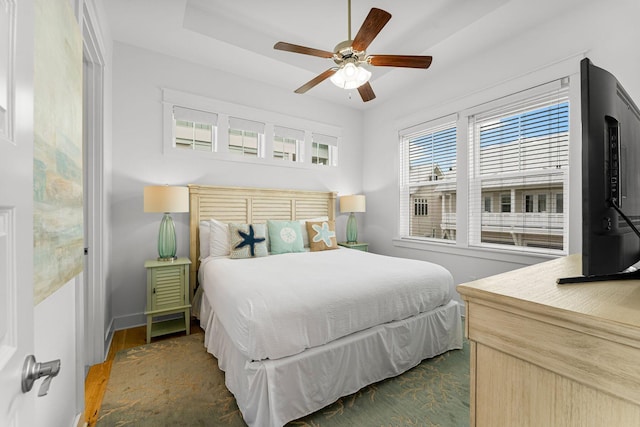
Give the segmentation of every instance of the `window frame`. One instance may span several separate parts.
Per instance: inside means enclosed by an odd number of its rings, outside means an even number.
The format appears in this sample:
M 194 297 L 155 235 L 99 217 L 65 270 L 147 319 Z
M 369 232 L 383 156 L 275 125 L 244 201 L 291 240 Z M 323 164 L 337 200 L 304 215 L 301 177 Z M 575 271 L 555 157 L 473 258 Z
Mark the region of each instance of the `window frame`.
M 338 166 L 338 155 L 342 137 L 342 127 L 314 121 L 271 111 L 249 107 L 166 88 L 162 88 L 163 110 L 163 155 L 172 157 L 191 158 L 195 155 L 201 158 L 208 158 L 218 160 L 281 167 L 321 170 Z M 215 150 L 210 151 L 190 150 L 175 148 L 175 137 L 173 111 L 173 107 L 178 107 L 206 112 L 217 115 Z M 260 156 L 251 156 L 238 155 L 229 150 L 229 120 L 234 117 L 245 120 L 264 123 L 264 136 L 261 142 Z M 279 158 L 274 158 L 274 136 L 277 128 L 286 128 L 297 131 L 297 135 L 302 135 L 302 139 L 298 142 L 296 161 L 284 161 Z M 328 165 L 321 165 L 313 164 L 311 157 L 312 138 L 314 134 L 324 135 L 333 139 L 331 160 Z
M 403 129 L 399 131 L 400 145 L 400 180 L 399 233 L 403 238 L 437 242 L 449 244 L 455 244 L 456 238 L 456 231 L 452 232 L 448 227 L 451 217 L 456 218 L 456 212 L 442 212 L 442 217 L 439 224 L 441 237 L 435 237 L 435 225 L 430 222 L 421 226 L 431 228 L 431 233 L 413 234 L 412 227 L 420 228 L 420 224 L 414 224 L 415 219 L 423 216 L 412 215 L 413 209 L 414 193 L 429 187 L 435 188 L 439 185 L 442 189 L 451 186 L 456 187 L 457 178 L 458 132 L 457 122 L 459 117 L 456 113 Z M 434 171 L 438 164 L 434 162 L 435 157 L 433 153 L 434 144 L 428 145 L 430 152 L 424 156 L 431 159 L 431 163 L 425 163 L 431 165 L 431 172 L 427 175 L 418 172 L 413 178 L 422 175 L 424 179 L 416 181 L 412 181 L 410 162 L 411 154 L 411 141 L 428 136 L 434 136 L 443 132 L 450 132 L 452 128 L 454 132 L 453 150 L 454 154 L 453 166 L 455 179 L 438 179 Z M 450 203 L 451 199 L 446 197 L 448 193 L 444 191 L 441 196 L 442 209 L 452 208 Z M 445 158 L 450 162 L 448 150 Z M 418 198 L 428 198 L 428 196 L 421 196 Z M 457 204 L 453 207 L 457 210 Z M 403 212 L 407 213 L 404 217 Z
M 471 173 L 469 177 L 477 186 L 468 194 L 469 212 L 469 245 L 480 248 L 486 247 L 503 246 L 505 250 L 548 253 L 552 255 L 564 255 L 568 253 L 568 240 L 567 213 L 561 213 L 561 235 L 557 232 L 558 215 L 549 211 L 549 198 L 534 187 L 533 212 L 536 216 L 526 216 L 516 204 L 516 188 L 538 182 L 546 186 L 549 194 L 553 191 L 554 185 L 566 190 L 569 171 L 569 147 L 571 135 L 571 100 L 569 94 L 568 80 L 563 79 L 521 93 L 514 97 L 510 97 L 497 105 L 480 107 L 468 114 L 468 147 Z M 505 208 L 505 195 L 500 194 L 500 212 L 509 216 L 489 217 L 485 220 L 482 215 L 473 215 L 479 209 L 475 200 L 478 193 L 493 186 L 500 188 L 504 185 L 511 188 L 511 204 L 509 212 Z M 508 140 L 509 144 L 504 146 L 507 151 L 502 153 L 500 145 L 492 146 L 492 140 L 484 143 L 482 130 L 494 122 L 501 133 L 497 135 L 496 141 Z M 560 113 L 559 119 L 551 119 L 551 133 L 546 133 L 548 128 L 530 128 L 526 120 L 532 117 L 554 117 L 552 111 L 557 108 Z M 562 154 L 558 157 L 537 157 L 540 150 L 546 151 L 547 147 L 557 147 Z M 504 137 L 510 133 L 509 120 L 516 120 L 516 129 L 524 136 L 511 140 L 512 136 Z M 557 164 L 555 168 L 539 166 L 539 159 Z M 510 221 L 514 221 L 510 235 L 505 231 Z M 547 242 L 546 247 L 541 245 L 540 240 Z M 566 129 L 563 115 L 566 110 Z M 494 137 L 492 129 L 488 137 Z M 483 155 L 487 158 L 483 164 Z M 500 159 L 494 164 L 494 158 Z M 546 220 L 540 215 L 547 215 Z M 504 132 L 500 126 L 505 126 Z
M 413 238 L 402 234 L 402 218 L 400 202 L 398 213 L 399 234 L 393 240 L 394 246 L 413 249 L 441 252 L 490 259 L 498 256 L 505 261 L 525 264 L 529 264 L 532 259 L 548 260 L 580 249 L 580 220 L 581 212 L 579 200 L 570 190 L 569 183 L 580 182 L 579 171 L 577 180 L 571 167 L 580 167 L 580 146 L 573 141 L 580 138 L 580 78 L 579 71 L 573 62 L 567 60 L 557 68 L 565 71 L 558 72 L 563 76 L 551 81 L 531 83 L 530 76 L 524 76 L 518 84 L 505 84 L 481 91 L 468 97 L 455 100 L 453 108 L 444 106 L 434 110 L 439 112 L 458 111 L 458 150 L 457 217 L 457 228 L 458 238 L 454 245 L 444 245 L 440 242 Z M 474 165 L 469 163 L 469 127 L 470 117 L 483 111 L 526 99 L 560 87 L 568 87 L 569 121 L 569 167 L 563 171 L 561 181 L 563 190 L 556 196 L 553 189 L 547 197 L 547 211 L 555 211 L 556 197 L 561 198 L 564 227 L 563 249 L 556 251 L 531 247 L 507 247 L 499 245 L 475 245 L 469 241 L 471 222 L 467 220 L 471 215 L 467 205 L 475 184 L 471 178 Z M 397 129 L 405 129 L 419 116 L 415 113 L 412 119 L 402 119 L 396 123 Z M 476 106 L 464 108 L 466 102 Z M 495 199 L 490 207 L 495 210 Z M 481 207 L 487 205 L 484 198 Z M 398 189 L 402 195 L 402 186 Z

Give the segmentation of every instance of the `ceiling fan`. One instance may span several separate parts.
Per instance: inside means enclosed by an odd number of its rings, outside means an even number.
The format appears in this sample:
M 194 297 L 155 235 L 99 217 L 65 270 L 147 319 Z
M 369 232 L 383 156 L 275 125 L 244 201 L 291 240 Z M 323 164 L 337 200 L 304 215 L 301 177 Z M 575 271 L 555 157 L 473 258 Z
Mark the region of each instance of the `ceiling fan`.
M 347 90 L 357 88 L 364 103 L 376 97 L 368 80 L 372 75 L 366 66 L 384 66 L 427 69 L 431 64 L 432 56 L 400 55 L 389 55 L 367 54 L 366 49 L 391 18 L 391 14 L 378 8 L 372 8 L 360 28 L 354 39 L 351 39 L 351 0 L 348 0 L 348 39 L 337 44 L 332 52 L 307 47 L 284 42 L 279 42 L 274 45 L 274 49 L 314 56 L 333 60 L 338 65 L 330 68 L 295 90 L 295 93 L 302 94 L 328 78 L 337 86 Z

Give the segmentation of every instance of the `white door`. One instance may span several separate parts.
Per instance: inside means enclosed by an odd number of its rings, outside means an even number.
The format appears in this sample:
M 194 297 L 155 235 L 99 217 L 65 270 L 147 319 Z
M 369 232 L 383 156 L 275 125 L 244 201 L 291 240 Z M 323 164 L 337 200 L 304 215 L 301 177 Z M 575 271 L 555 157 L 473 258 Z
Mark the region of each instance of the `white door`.
M 34 21 L 33 0 L 0 0 L 0 426 L 29 426 L 34 424 L 34 399 L 37 392 L 23 393 L 21 383 L 22 370 L 26 356 L 33 353 L 34 345 L 33 302 L 33 93 L 33 45 Z

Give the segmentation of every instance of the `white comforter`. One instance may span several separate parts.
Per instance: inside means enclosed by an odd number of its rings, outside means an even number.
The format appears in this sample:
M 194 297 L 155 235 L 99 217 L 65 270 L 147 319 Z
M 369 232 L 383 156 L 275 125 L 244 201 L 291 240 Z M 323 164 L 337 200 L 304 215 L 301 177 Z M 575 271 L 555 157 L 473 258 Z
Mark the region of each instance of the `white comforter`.
M 249 259 L 210 258 L 203 260 L 200 275 L 204 293 L 220 322 L 241 353 L 253 360 L 274 359 L 292 355 L 376 325 L 407 318 L 445 304 L 451 299 L 453 279 L 450 273 L 441 266 L 427 262 L 384 256 L 348 249 L 285 254 Z

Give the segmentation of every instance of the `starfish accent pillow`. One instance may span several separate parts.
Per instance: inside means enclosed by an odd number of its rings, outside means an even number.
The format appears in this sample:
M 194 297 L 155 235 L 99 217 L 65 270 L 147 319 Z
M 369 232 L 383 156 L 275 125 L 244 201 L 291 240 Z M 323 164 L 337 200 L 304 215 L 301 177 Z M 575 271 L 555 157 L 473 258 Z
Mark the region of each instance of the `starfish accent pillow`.
M 230 257 L 235 259 L 244 258 L 260 257 L 267 256 L 268 252 L 266 234 L 266 228 L 265 224 L 230 224 L 229 229 L 231 250 L 230 251 Z
M 335 221 L 323 221 L 321 222 L 307 222 L 306 225 L 309 237 L 310 251 L 316 251 L 329 250 L 338 248 L 335 230 Z

